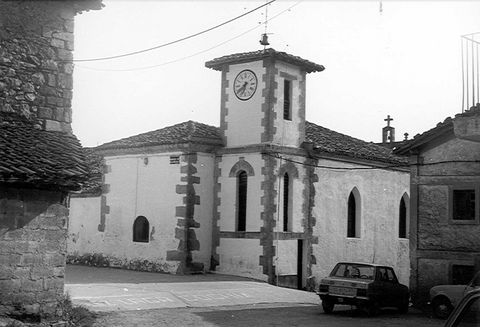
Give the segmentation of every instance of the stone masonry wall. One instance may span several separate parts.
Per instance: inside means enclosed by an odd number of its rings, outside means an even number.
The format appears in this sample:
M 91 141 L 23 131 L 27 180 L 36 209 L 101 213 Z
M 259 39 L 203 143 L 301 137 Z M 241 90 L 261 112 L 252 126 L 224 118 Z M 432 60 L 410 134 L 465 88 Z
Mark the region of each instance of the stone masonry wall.
M 66 250 L 66 222 L 68 215 L 68 210 L 60 204 L 63 196 L 60 192 L 19 189 L 8 187 L 2 185 L 0 195 L 0 315 L 7 314 L 16 316 L 31 315 L 46 317 L 58 314 L 58 302 L 62 300 L 63 296 Z
M 0 111 L 16 112 L 36 122 L 39 127 L 47 130 L 71 132 L 71 106 L 73 82 L 72 75 L 73 71 L 72 52 L 74 45 L 74 21 L 75 9 L 72 1 L 0 1 Z

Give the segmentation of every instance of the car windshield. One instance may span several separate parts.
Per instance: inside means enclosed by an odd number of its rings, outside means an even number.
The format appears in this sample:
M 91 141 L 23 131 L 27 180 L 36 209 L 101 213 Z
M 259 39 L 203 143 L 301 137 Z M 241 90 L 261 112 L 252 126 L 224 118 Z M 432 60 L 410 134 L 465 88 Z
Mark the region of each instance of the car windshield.
M 330 276 L 334 277 L 351 278 L 358 278 L 367 279 L 374 280 L 374 268 L 375 267 L 363 264 L 345 263 L 340 263 L 335 267 Z

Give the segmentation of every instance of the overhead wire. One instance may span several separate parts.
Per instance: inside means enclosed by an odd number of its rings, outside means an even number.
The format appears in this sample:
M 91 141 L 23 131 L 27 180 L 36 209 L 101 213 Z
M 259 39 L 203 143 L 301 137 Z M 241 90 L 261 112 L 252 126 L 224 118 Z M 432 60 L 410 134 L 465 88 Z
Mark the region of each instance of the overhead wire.
M 245 31 L 233 37 L 215 45 L 211 47 L 192 54 L 187 56 L 168 61 L 158 64 L 146 66 L 132 68 L 118 69 L 101 68 L 97 68 L 86 66 L 76 64 L 75 67 L 96 71 L 122 72 L 138 71 L 142 70 L 146 70 L 160 67 L 185 60 L 207 52 L 219 47 L 225 44 L 241 37 L 249 33 L 266 23 L 262 22 L 256 26 Z M 291 6 L 268 19 L 267 22 L 271 21 L 275 19 L 279 16 L 290 10 L 305 0 L 300 0 Z
M 277 0 L 271 0 L 247 12 L 221 23 L 209 28 L 182 38 L 145 49 L 135 51 L 123 54 L 103 57 L 86 59 L 81 59 L 65 60 L 63 61 L 70 62 L 87 62 L 108 60 L 126 57 L 135 55 L 151 51 L 171 45 L 177 43 L 181 42 L 206 33 L 239 19 L 247 15 L 276 1 Z

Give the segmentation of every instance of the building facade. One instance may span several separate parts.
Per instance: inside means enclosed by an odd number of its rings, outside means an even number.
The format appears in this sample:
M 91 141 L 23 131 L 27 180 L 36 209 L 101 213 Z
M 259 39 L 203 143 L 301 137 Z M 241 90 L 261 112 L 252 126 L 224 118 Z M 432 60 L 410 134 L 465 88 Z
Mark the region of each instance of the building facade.
M 59 304 L 64 298 L 63 292 L 66 255 L 66 223 L 68 216 L 66 205 L 69 191 L 80 189 L 88 169 L 80 143 L 71 132 L 72 60 L 74 16 L 81 11 L 101 8 L 101 1 L 71 1 L 67 2 L 47 1 L 0 1 L 0 315 L 39 317 L 53 316 L 59 313 Z
M 328 274 L 338 260 L 346 260 L 382 263 L 394 266 L 402 282 L 409 282 L 409 256 L 407 235 L 399 231 L 400 221 L 408 222 L 409 175 L 405 159 L 392 154 L 390 149 L 355 139 L 306 121 L 305 86 L 307 73 L 322 72 L 324 67 L 304 59 L 271 49 L 223 56 L 205 63 L 207 67 L 221 72 L 220 128 L 193 122 L 187 122 L 102 145 L 93 149 L 103 162 L 102 189 L 89 194 L 84 192 L 71 197 L 72 220 L 69 229 L 69 256 L 71 261 L 176 273 L 214 270 L 218 272 L 255 278 L 274 284 L 298 288 L 314 288 L 317 280 Z
M 479 200 L 480 170 L 480 142 L 478 126 L 480 108 L 478 105 L 463 113 L 447 119 L 432 129 L 421 134 L 397 149 L 396 153 L 410 156 L 411 170 L 411 221 L 410 225 L 411 285 L 415 302 L 422 304 L 428 301 L 429 289 L 433 286 L 441 284 L 467 284 L 479 268 L 480 242 Z

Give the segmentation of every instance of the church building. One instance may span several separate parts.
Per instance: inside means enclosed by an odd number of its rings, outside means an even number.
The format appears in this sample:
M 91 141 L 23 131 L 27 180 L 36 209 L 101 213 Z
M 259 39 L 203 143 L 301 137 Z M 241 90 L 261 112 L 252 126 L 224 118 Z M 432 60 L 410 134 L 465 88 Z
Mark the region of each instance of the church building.
M 68 246 L 69 262 L 173 273 L 214 272 L 254 278 L 278 285 L 303 289 L 313 289 L 321 278 L 327 275 L 338 261 L 379 263 L 393 266 L 401 282 L 408 285 L 410 271 L 408 231 L 410 186 L 408 162 L 404 157 L 393 155 L 390 148 L 359 140 L 306 121 L 306 74 L 324 71 L 323 66 L 287 53 L 269 49 L 228 55 L 206 62 L 206 67 L 221 72 L 220 128 L 190 121 L 104 144 L 92 149 L 92 162 L 98 173 L 91 189 L 71 196 Z

